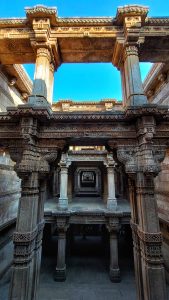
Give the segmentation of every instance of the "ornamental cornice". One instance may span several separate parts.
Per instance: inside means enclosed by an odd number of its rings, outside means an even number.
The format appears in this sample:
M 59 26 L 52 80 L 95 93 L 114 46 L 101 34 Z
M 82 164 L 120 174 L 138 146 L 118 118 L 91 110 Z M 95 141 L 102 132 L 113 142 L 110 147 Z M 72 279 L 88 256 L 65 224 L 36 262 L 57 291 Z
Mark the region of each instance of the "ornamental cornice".
M 32 23 L 33 20 L 36 19 L 50 19 L 50 24 L 52 25 L 56 25 L 57 23 L 57 11 L 56 7 L 48 7 L 41 5 L 36 5 L 38 6 L 31 7 L 27 7 L 25 8 L 27 19 Z
M 126 5 L 122 7 L 118 7 L 116 16 L 117 22 L 118 24 L 122 24 L 126 16 L 127 17 L 133 17 L 137 16 L 141 17 L 142 22 L 144 22 L 149 10 L 150 9 L 146 6 L 136 5 Z
M 58 18 L 57 20 L 59 27 L 61 24 L 66 25 L 64 24 L 75 25 L 82 25 L 82 26 L 86 24 L 89 25 L 99 25 L 111 26 L 116 24 L 116 19 L 111 17 L 106 17 L 94 18 L 88 17 L 90 18 Z
M 123 14 L 123 15 L 127 14 L 131 14 L 136 15 L 134 14 L 144 15 L 148 13 L 149 8 L 147 6 L 133 5 L 126 5 L 122 7 L 118 7 L 118 11 L 117 9 L 118 15 Z
M 1 29 L 3 27 L 8 27 L 10 24 L 10 27 L 14 27 L 12 26 L 17 27 L 15 26 L 19 25 L 17 26 L 24 25 L 24 28 L 27 24 L 27 19 L 25 18 L 3 18 L 1 19 L 0 20 L 0 25 Z
M 146 17 L 145 24 L 146 25 L 169 25 L 169 18 L 167 17 L 148 17 L 147 19 Z
M 91 25 L 98 26 L 96 25 L 103 26 L 109 26 L 118 25 L 117 22 L 117 17 L 115 18 L 109 17 L 105 17 L 91 18 L 93 17 L 85 18 L 65 18 L 57 17 L 56 20 L 55 26 L 66 26 L 66 24 L 74 26 L 85 25 Z M 5 27 L 9 25 L 12 26 L 12 25 L 17 26 L 23 25 L 26 26 L 28 22 L 27 18 L 1 18 L 0 21 L 0 27 Z M 147 17 L 145 20 L 145 25 L 168 25 L 169 23 L 169 18 L 165 17 Z M 53 11 L 50 12 L 48 9 L 48 16 L 52 15 Z M 30 11 L 28 8 L 29 14 L 30 15 L 34 13 L 35 12 L 31 12 L 31 8 Z M 44 14 L 44 9 L 43 12 Z
M 96 120 L 103 121 L 123 121 L 132 120 L 137 118 L 141 116 L 152 115 L 160 118 L 167 119 L 169 116 L 168 106 L 159 106 L 152 104 L 148 105 L 145 105 L 141 107 L 129 107 L 123 111 L 117 111 L 119 110 L 108 112 L 109 111 L 101 112 L 86 112 L 84 113 L 80 112 L 76 113 L 76 112 L 71 113 L 63 112 L 53 112 L 47 107 L 33 107 L 29 105 L 20 105 L 16 108 L 17 107 L 12 107 L 8 108 L 8 112 L 4 114 L 0 113 L 0 120 L 9 120 L 9 117 L 32 116 L 36 116 L 34 117 L 41 118 L 50 119 L 54 121 L 77 121 L 77 122 L 81 120 L 86 121 L 98 121 Z
M 30 7 L 26 7 L 25 10 L 27 15 L 34 14 L 42 13 L 49 14 L 49 15 L 52 14 L 57 14 L 57 10 L 56 7 L 49 7 L 51 8 L 41 5 L 36 5 L 38 6 Z

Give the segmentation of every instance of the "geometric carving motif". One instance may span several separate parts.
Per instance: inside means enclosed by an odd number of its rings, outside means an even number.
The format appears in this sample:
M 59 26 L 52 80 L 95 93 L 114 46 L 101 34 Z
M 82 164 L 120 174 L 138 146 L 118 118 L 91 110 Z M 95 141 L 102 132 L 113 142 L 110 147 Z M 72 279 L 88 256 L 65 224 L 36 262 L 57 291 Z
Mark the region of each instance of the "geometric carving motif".
M 35 238 L 37 234 L 37 228 L 32 231 L 30 232 L 24 232 L 22 233 L 18 232 L 14 232 L 13 237 L 13 241 L 16 245 L 16 243 L 19 244 L 28 244 L 35 239 Z
M 145 249 L 146 256 L 153 257 L 159 257 L 161 258 L 162 256 L 161 245 L 149 245 L 151 246 L 146 246 Z
M 142 231 L 138 228 L 138 235 L 142 241 L 143 241 L 147 243 L 160 243 L 161 245 L 162 241 L 162 236 L 161 232 L 153 233 L 146 232 Z

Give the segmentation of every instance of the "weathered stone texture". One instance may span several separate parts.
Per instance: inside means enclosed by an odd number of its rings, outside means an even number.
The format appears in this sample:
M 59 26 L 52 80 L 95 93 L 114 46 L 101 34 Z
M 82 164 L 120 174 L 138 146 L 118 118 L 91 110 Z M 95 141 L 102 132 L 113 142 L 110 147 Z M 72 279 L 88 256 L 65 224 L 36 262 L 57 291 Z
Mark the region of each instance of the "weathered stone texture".
M 55 202 L 54 209 L 47 212 L 46 217 L 47 221 L 55 224 L 58 238 L 58 249 L 55 279 L 60 280 L 65 279 L 66 273 L 65 250 L 66 244 L 66 232 L 70 224 L 97 224 L 106 226 L 110 234 L 110 277 L 112 281 L 120 281 L 120 271 L 118 263 L 118 233 L 120 226 L 128 220 L 128 213 L 124 209 L 118 210 L 118 200 L 115 196 L 120 194 L 120 190 L 117 186 L 117 162 L 122 171 L 121 181 L 125 185 L 126 191 L 122 190 L 122 195 L 129 199 L 131 204 L 131 225 L 133 238 L 135 267 L 138 299 L 153 300 L 157 299 L 166 300 L 166 290 L 165 273 L 162 252 L 162 235 L 160 231 L 155 193 L 154 178 L 160 171 L 160 163 L 163 159 L 164 152 L 168 146 L 169 126 L 167 122 L 169 118 L 168 108 L 149 103 L 143 89 L 140 73 L 139 61 L 147 61 L 157 62 L 161 58 L 164 63 L 168 60 L 169 50 L 169 44 L 166 38 L 166 26 L 169 26 L 169 18 L 147 18 L 148 8 L 143 6 L 135 5 L 118 7 L 116 18 L 58 18 L 55 9 L 41 6 L 26 9 L 26 19 L 11 19 L 0 22 L 1 31 L 0 48 L 0 57 L 3 64 L 36 62 L 35 75 L 32 93 L 28 99 L 28 104 L 8 109 L 6 114 L 0 114 L 0 141 L 4 148 L 8 148 L 11 155 L 16 162 L 15 169 L 18 175 L 22 179 L 21 191 L 16 228 L 13 239 L 14 243 L 14 257 L 9 295 L 9 300 L 36 300 L 41 258 L 41 243 L 43 234 L 44 218 L 44 204 L 47 193 L 47 183 L 57 168 L 60 168 L 60 190 L 53 188 L 56 194 L 60 194 L 58 203 Z M 103 103 L 88 105 L 73 104 L 69 101 L 60 102 L 52 112 L 51 104 L 53 85 L 53 72 L 59 67 L 62 62 L 112 62 L 121 71 L 123 94 L 123 106 L 111 101 Z M 96 205 L 94 210 L 78 208 L 72 211 L 68 196 L 70 192 L 69 171 L 73 156 L 68 150 L 71 145 L 88 146 L 103 146 L 107 149 L 105 153 L 98 149 L 99 155 L 90 152 L 86 153 L 82 151 L 80 157 L 76 150 L 74 163 L 78 162 L 79 166 L 97 163 L 101 165 L 100 172 L 104 171 L 103 162 L 107 169 L 107 181 L 106 186 L 107 202 L 102 204 L 105 209 L 97 209 Z M 92 176 L 90 168 L 88 174 L 79 175 L 86 178 Z M 158 78 L 162 83 L 165 77 L 162 72 Z M 100 189 L 98 183 L 97 190 L 101 196 L 104 189 Z

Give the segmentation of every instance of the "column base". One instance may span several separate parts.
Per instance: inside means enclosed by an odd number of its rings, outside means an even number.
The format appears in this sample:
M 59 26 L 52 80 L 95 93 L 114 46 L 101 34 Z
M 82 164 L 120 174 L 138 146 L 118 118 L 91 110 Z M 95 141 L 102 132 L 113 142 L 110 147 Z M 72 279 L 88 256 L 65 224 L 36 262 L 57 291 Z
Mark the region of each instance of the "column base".
M 40 106 L 45 107 L 43 106 L 51 107 L 50 103 L 47 101 L 46 97 L 42 96 L 34 95 L 30 95 L 32 96 L 29 96 L 28 104 L 32 106 Z
M 140 106 L 144 104 L 148 104 L 148 102 L 147 97 L 143 94 L 133 94 L 135 95 L 130 95 L 129 99 L 127 101 L 127 106 Z
M 66 264 L 65 267 L 61 269 L 56 268 L 54 276 L 54 280 L 60 282 L 67 280 L 66 279 Z
M 120 273 L 120 269 L 118 268 L 116 269 L 110 268 L 109 275 L 111 281 L 114 282 L 120 282 L 121 280 Z
M 117 210 L 117 200 L 115 199 L 107 199 L 107 209 L 113 210 Z
M 68 208 L 68 198 L 62 199 L 64 198 L 59 198 L 58 207 L 60 210 L 67 210 Z

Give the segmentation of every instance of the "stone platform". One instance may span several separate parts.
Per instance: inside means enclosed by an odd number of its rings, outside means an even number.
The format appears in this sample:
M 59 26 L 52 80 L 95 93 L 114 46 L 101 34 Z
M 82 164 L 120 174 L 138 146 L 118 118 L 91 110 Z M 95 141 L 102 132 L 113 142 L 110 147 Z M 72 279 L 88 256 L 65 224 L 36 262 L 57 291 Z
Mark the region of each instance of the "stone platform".
M 114 210 L 107 209 L 106 203 L 104 203 L 103 199 L 95 197 L 75 197 L 77 198 L 73 198 L 71 202 L 69 202 L 68 209 L 63 211 L 59 209 L 58 204 L 58 199 L 56 198 L 48 199 L 45 203 L 45 216 L 46 222 L 52 222 L 52 216 L 56 216 L 67 215 L 70 217 L 70 223 L 76 223 L 78 222 L 77 218 L 75 221 L 75 215 L 78 219 L 78 216 L 83 215 L 83 217 L 91 216 L 96 217 L 97 215 L 97 222 L 103 224 L 104 222 L 103 218 L 107 216 L 116 216 L 122 219 L 124 223 L 128 224 L 130 220 L 130 216 L 131 212 L 130 207 L 130 203 L 125 199 L 118 199 L 117 202 L 117 208 L 118 209 Z M 79 221 L 80 223 L 83 222 L 81 218 L 81 222 Z M 100 222 L 99 219 L 99 215 L 100 217 Z M 93 222 L 95 222 L 94 220 L 93 218 Z

